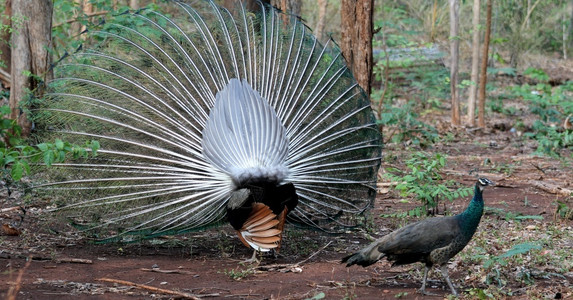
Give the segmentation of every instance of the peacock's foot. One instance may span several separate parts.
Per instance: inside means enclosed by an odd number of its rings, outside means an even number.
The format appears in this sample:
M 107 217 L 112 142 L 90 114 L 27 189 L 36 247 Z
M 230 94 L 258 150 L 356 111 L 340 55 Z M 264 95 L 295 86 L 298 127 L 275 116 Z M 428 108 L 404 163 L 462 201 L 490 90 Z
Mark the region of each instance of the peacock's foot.
M 244 265 L 251 265 L 256 264 L 256 265 L 260 264 L 260 261 L 258 257 L 257 259 L 257 253 L 259 253 L 255 250 L 251 258 L 240 262 L 239 264 Z
M 424 289 L 421 289 L 417 290 L 417 292 L 423 295 L 432 296 L 438 296 L 438 294 L 433 293 L 429 292 Z

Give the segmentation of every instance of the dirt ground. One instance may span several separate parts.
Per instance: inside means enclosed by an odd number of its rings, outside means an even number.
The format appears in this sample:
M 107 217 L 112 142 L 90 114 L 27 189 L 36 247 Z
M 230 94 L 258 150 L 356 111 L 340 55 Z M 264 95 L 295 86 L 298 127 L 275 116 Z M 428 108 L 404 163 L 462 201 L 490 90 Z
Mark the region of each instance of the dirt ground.
M 34 211 L 30 210 L 19 228 L 21 235 L 0 237 L 0 296 L 5 298 L 10 287 L 19 286 L 18 299 L 149 299 L 161 298 L 242 299 L 382 299 L 441 299 L 448 296 L 449 291 L 438 272 L 431 272 L 430 290 L 439 296 L 422 296 L 415 291 L 420 287 L 422 266 L 418 264 L 392 268 L 388 262 L 382 261 L 368 268 L 356 267 L 347 268 L 339 262 L 342 257 L 366 244 L 368 235 L 361 229 L 338 235 L 332 235 L 290 228 L 286 234 L 281 252 L 275 256 L 264 256 L 258 266 L 240 264 L 252 254 L 226 226 L 204 232 L 174 237 L 167 237 L 139 244 L 115 244 L 95 245 L 85 241 L 34 227 Z M 543 216 L 542 222 L 558 222 L 571 230 L 572 220 L 555 220 L 555 200 L 567 198 L 535 186 L 534 182 L 571 189 L 571 166 L 550 158 L 531 156 L 526 144 L 515 145 L 510 134 L 497 132 L 476 135 L 471 143 L 451 143 L 447 146 L 437 146 L 432 150 L 448 154 L 447 177 L 470 187 L 476 178 L 468 170 L 480 169 L 480 175 L 496 182 L 497 186 L 486 190 L 484 197 L 487 206 L 527 215 Z M 396 228 L 404 220 L 379 217 L 379 215 L 399 211 L 414 205 L 401 203 L 400 197 L 382 183 L 374 208 L 375 237 L 383 235 Z M 540 289 L 549 298 L 562 297 L 571 298 L 573 277 L 569 276 L 562 280 L 537 279 L 535 285 L 513 286 L 516 299 L 526 297 L 528 288 Z M 450 267 L 450 273 L 455 285 L 462 291 L 484 286 L 484 282 L 466 281 L 459 261 L 454 260 Z M 486 213 L 478 231 L 482 231 L 503 221 L 498 215 Z M 455 213 L 463 210 L 469 199 L 460 199 L 445 204 L 447 210 Z M 494 167 L 484 167 L 483 161 L 487 158 L 493 166 L 505 166 L 512 169 L 510 174 L 499 171 Z M 1 213 L 2 220 L 16 219 L 21 212 L 14 210 Z M 389 155 L 400 153 L 388 149 Z M 524 206 L 524 198 L 530 204 Z
M 22 211 L 12 207 L 4 200 L 0 217 L 3 224 L 16 221 L 20 234 L 12 236 L 0 235 L 0 298 L 6 298 L 10 289 L 19 288 L 17 299 L 216 299 L 440 299 L 448 297 L 449 290 L 438 272 L 430 272 L 429 290 L 438 296 L 423 296 L 415 292 L 421 285 L 423 266 L 418 264 L 394 268 L 385 260 L 367 268 L 354 266 L 347 269 L 339 260 L 368 243 L 368 239 L 381 236 L 411 220 L 396 218 L 384 218 L 379 215 L 403 211 L 417 203 L 403 203 L 397 193 L 381 180 L 372 216 L 371 230 L 358 229 L 335 235 L 297 229 L 289 227 L 285 235 L 281 252 L 275 256 L 263 256 L 260 265 L 241 264 L 253 253 L 242 245 L 229 226 L 175 237 L 166 237 L 135 244 L 115 244 L 95 245 L 70 233 L 55 232 L 52 228 L 38 227 L 39 208 L 28 207 L 24 219 L 20 218 Z M 556 201 L 562 201 L 573 207 L 570 197 L 565 197 L 558 188 L 573 190 L 571 154 L 565 151 L 565 160 L 530 155 L 536 146 L 529 141 L 520 139 L 506 130 L 491 129 L 485 132 L 445 128 L 455 134 L 449 143 L 439 143 L 427 151 L 448 154 L 445 176 L 467 186 L 474 185 L 475 177 L 469 170 L 478 170 L 479 175 L 497 183 L 484 193 L 485 206 L 527 216 L 541 216 L 542 219 L 523 220 L 520 228 L 550 225 L 573 231 L 573 220 L 556 217 Z M 511 289 L 514 299 L 540 298 L 573 299 L 573 273 L 570 271 L 557 277 L 539 276 L 533 284 L 508 281 L 504 289 Z M 472 291 L 489 287 L 483 278 L 474 278 L 471 271 L 481 266 L 459 257 L 474 246 L 476 237 L 450 264 L 450 276 L 464 298 L 473 299 Z M 506 218 L 490 209 L 485 214 L 476 236 L 486 235 L 490 229 L 513 225 Z M 386 145 L 383 168 L 396 165 L 403 159 L 400 145 Z M 469 202 L 469 197 L 442 204 L 440 208 L 450 213 L 460 213 Z M 502 238 L 519 239 L 519 232 L 510 231 Z M 489 251 L 498 256 L 505 250 L 493 247 Z M 562 247 L 573 248 L 573 241 L 564 241 Z M 545 270 L 558 267 L 544 266 Z

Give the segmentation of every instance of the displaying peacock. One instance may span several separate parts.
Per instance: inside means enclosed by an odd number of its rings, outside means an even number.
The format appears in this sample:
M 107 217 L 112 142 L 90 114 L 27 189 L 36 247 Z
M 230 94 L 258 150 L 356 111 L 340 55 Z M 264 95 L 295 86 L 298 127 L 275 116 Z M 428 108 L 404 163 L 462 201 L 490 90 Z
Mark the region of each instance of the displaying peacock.
M 425 291 L 428 270 L 434 265 L 439 266 L 442 274 L 453 294 L 458 295 L 449 278 L 446 263 L 467 245 L 476 231 L 483 213 L 484 204 L 482 194 L 485 187 L 495 185 L 492 181 L 481 177 L 475 185 L 474 196 L 466 209 L 461 213 L 455 216 L 430 218 L 408 225 L 380 238 L 356 253 L 341 259 L 349 266 L 356 264 L 365 267 L 370 265 L 385 257 L 395 265 L 401 265 L 421 262 L 425 264 L 425 268 L 422 286 L 420 290 L 421 294 L 431 294 Z
M 50 193 L 56 207 L 52 213 L 64 215 L 99 240 L 143 238 L 199 230 L 227 222 L 236 230 L 241 241 L 256 250 L 265 251 L 279 247 L 285 222 L 327 230 L 327 224 L 349 224 L 354 216 L 370 208 L 375 195 L 375 183 L 381 155 L 381 138 L 366 94 L 357 84 L 337 47 L 330 42 L 322 46 L 302 23 L 293 17 L 285 22 L 284 15 L 273 8 L 259 2 L 257 11 L 247 11 L 242 5 L 232 12 L 209 1 L 195 1 L 191 4 L 171 1 L 157 5 L 159 9 L 147 9 L 121 14 L 88 31 L 88 45 L 61 60 L 55 68 L 55 79 L 50 83 L 46 99 L 34 110 L 36 137 L 39 141 L 58 139 L 78 144 L 95 139 L 101 145 L 95 156 L 55 164 L 43 171 L 35 190 Z

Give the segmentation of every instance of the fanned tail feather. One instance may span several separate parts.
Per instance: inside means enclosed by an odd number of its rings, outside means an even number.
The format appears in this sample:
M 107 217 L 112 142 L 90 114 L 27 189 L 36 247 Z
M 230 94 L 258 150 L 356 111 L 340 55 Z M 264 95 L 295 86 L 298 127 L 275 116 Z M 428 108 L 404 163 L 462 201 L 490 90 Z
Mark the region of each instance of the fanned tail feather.
M 99 140 L 101 147 L 96 157 L 69 161 L 39 170 L 34 190 L 53 197 L 56 210 L 93 230 L 98 238 L 130 234 L 148 236 L 197 230 L 218 224 L 225 220 L 230 193 L 249 178 L 270 177 L 278 183 L 293 183 L 299 198 L 298 205 L 286 217 L 290 222 L 322 228 L 332 221 L 347 225 L 352 220 L 343 217 L 361 213 L 370 207 L 375 195 L 375 182 L 380 161 L 381 139 L 367 97 L 346 66 L 338 48 L 331 43 L 322 46 L 297 19 L 292 18 L 287 25 L 279 12 L 261 3 L 257 13 L 248 12 L 241 6 L 233 14 L 209 1 L 198 1 L 191 6 L 175 1 L 159 5 L 159 12 L 150 9 L 122 15 L 89 32 L 91 41 L 99 42 L 63 59 L 55 69 L 55 78 L 49 85 L 47 98 L 34 112 L 38 141 L 51 140 L 55 137 L 79 144 L 89 140 Z M 235 120 L 236 136 L 229 135 L 222 120 Z M 270 231 L 257 242 L 270 246 L 274 231 Z

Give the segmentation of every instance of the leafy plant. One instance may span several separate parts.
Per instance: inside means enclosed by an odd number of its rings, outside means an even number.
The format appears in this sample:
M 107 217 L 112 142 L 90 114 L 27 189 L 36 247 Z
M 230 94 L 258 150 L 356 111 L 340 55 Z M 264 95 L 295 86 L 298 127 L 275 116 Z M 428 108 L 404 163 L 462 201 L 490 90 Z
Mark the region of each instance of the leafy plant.
M 238 269 L 229 269 L 231 270 L 224 269 L 222 273 L 223 273 L 228 276 L 232 279 L 238 281 L 252 274 L 254 274 L 254 269 L 252 268 L 248 268 L 243 270 L 236 268 Z
M 454 184 L 453 180 L 440 183 L 442 180 L 441 169 L 446 166 L 446 157 L 438 152 L 433 156 L 425 152 L 416 152 L 405 162 L 409 172 L 404 172 L 395 168 L 390 168 L 385 176 L 392 181 L 397 182 L 396 189 L 400 192 L 400 196 L 405 197 L 412 196 L 418 200 L 422 205 L 404 214 L 404 215 L 420 216 L 424 213 L 429 214 L 436 214 L 439 201 L 445 198 L 451 201 L 456 198 L 469 196 L 473 192 L 471 188 L 465 187 L 449 190 Z
M 401 107 L 392 106 L 386 107 L 381 115 L 381 119 L 377 121 L 377 122 L 390 130 L 387 138 L 393 142 L 397 143 L 399 142 L 410 141 L 415 145 L 425 145 L 434 143 L 440 138 L 435 128 L 423 122 L 418 120 L 418 114 L 413 111 L 413 102 L 409 102 L 409 103 Z
M 566 202 L 558 201 L 557 202 L 556 216 L 557 216 L 564 219 L 569 219 L 573 220 L 573 208 L 569 207 Z
M 548 82 L 550 78 L 549 77 L 547 74 L 547 73 L 540 69 L 529 67 L 524 71 L 523 75 L 527 76 L 535 80 L 542 82 Z
M 71 144 L 58 139 L 53 143 L 42 143 L 35 146 L 28 145 L 26 140 L 22 139 L 20 135 L 21 129 L 15 121 L 7 118 L 10 113 L 10 107 L 6 105 L 0 107 L 0 165 L 2 172 L 2 179 L 8 184 L 20 181 L 22 177 L 30 173 L 30 164 L 43 162 L 45 165 L 49 166 L 56 162 L 62 162 L 68 158 L 76 159 L 89 157 L 89 155 L 95 156 L 100 144 L 96 141 L 89 141 L 81 146 Z
M 541 249 L 541 246 L 531 243 L 521 243 L 523 244 L 518 244 L 514 246 L 506 252 L 500 255 L 491 258 L 484 262 L 483 266 L 487 269 L 491 268 L 495 264 L 502 266 L 508 265 L 508 259 L 514 256 L 521 254 L 526 253 L 532 250 L 537 250 Z
M 536 152 L 542 154 L 553 156 L 558 156 L 560 149 L 564 148 L 573 147 L 573 131 L 569 130 L 559 131 L 557 127 L 551 126 L 546 126 L 543 122 L 536 120 L 533 125 L 533 132 L 528 132 L 523 135 L 527 137 L 538 141 L 538 146 Z
M 570 130 L 563 130 L 554 124 L 560 123 L 568 115 L 573 114 L 573 103 L 570 99 L 570 94 L 573 90 L 573 82 L 569 82 L 558 87 L 553 87 L 543 82 L 533 86 L 527 84 L 520 86 L 515 86 L 510 89 L 513 96 L 521 98 L 528 102 L 530 112 L 540 117 L 535 121 L 532 127 L 532 132 L 526 132 L 524 136 L 531 139 L 537 140 L 538 144 L 537 153 L 552 156 L 558 156 L 561 149 L 573 146 L 573 132 Z M 541 70 L 535 69 L 528 69 L 527 74 L 541 81 L 548 80 L 547 74 Z
M 543 216 L 537 215 L 523 215 L 522 213 L 509 211 L 505 211 L 504 209 L 498 208 L 489 207 L 485 207 L 484 211 L 488 214 L 492 214 L 496 215 L 505 220 L 515 220 L 519 221 L 526 220 L 543 220 Z

